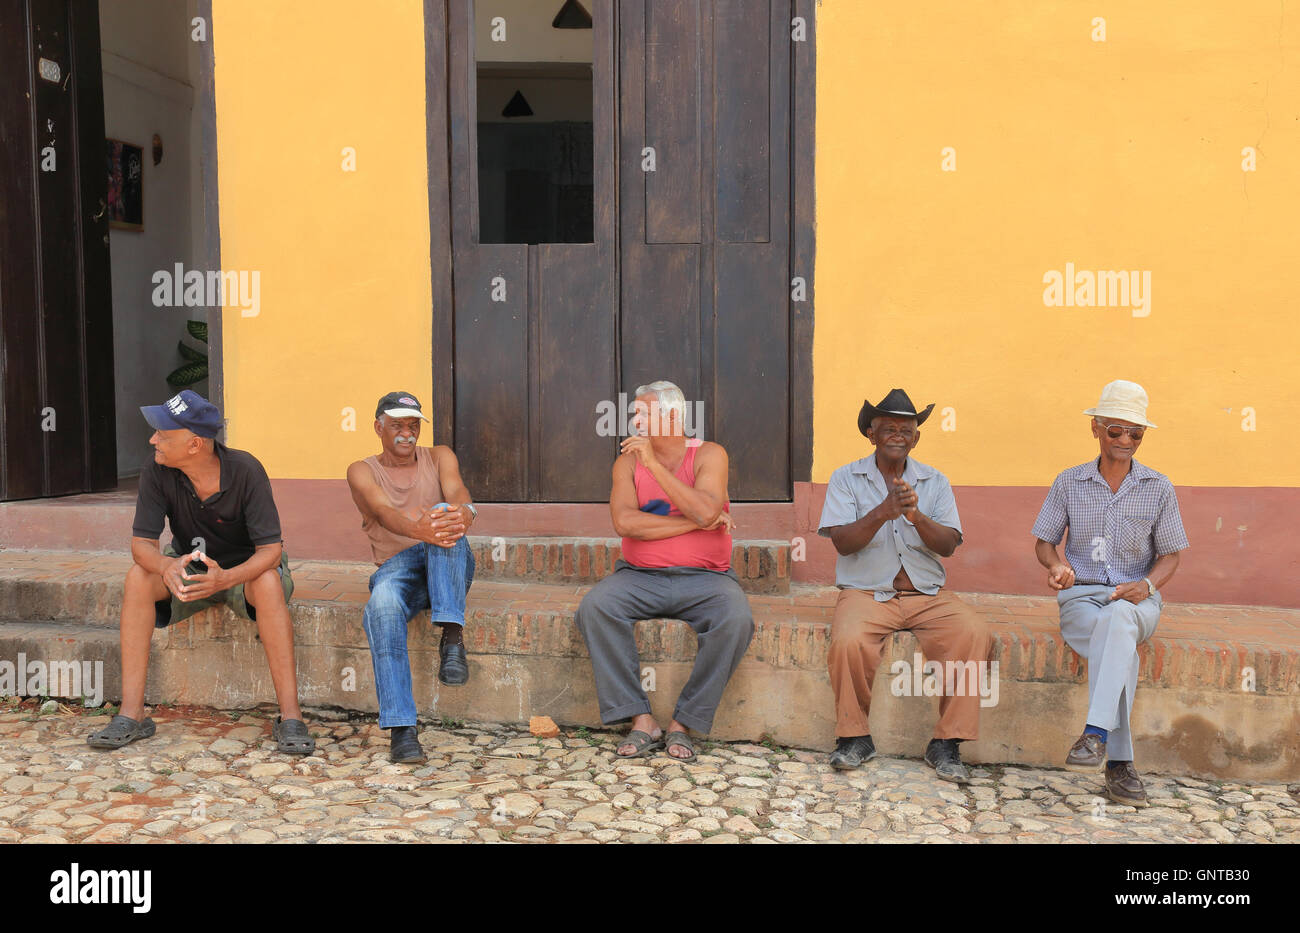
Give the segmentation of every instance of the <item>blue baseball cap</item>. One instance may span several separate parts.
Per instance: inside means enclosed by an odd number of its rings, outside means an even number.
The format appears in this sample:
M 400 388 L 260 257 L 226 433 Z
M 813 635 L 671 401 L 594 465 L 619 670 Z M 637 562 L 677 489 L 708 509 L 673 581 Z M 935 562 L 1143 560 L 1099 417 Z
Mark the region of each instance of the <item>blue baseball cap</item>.
M 141 412 L 150 426 L 157 430 L 169 430 L 186 429 L 200 437 L 215 438 L 224 423 L 217 407 L 192 390 L 185 389 L 161 405 L 153 406 L 141 406 Z

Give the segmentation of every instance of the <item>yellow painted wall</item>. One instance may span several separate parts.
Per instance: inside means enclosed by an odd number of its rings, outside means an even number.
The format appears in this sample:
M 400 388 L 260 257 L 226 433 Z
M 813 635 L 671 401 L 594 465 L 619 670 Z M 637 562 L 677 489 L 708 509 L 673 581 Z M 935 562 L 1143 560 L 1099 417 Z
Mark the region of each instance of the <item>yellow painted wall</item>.
M 222 267 L 261 272 L 260 314 L 251 318 L 228 306 L 223 315 L 225 398 L 229 444 L 255 452 L 274 478 L 341 478 L 348 463 L 378 450 L 371 427 L 376 400 L 394 388 L 414 392 L 431 411 L 431 297 L 425 132 L 425 88 L 422 4 L 416 0 L 215 0 L 213 12 Z M 343 147 L 355 147 L 357 172 L 341 171 Z M 356 432 L 342 431 L 343 411 L 356 409 Z
M 1300 477 L 1297 215 L 1300 185 L 1300 11 L 1274 0 L 1146 0 L 1108 3 L 916 0 L 900 3 L 823 0 L 817 11 L 817 273 L 814 390 L 815 483 L 869 447 L 854 426 L 861 401 L 902 385 L 919 405 L 953 406 L 957 430 L 944 433 L 936 417 L 927 423 L 916 457 L 939 467 L 959 485 L 1046 485 L 1057 471 L 1097 453 L 1082 412 L 1115 377 L 1141 382 L 1151 396 L 1149 418 L 1161 427 L 1148 435 L 1138 456 L 1182 485 L 1245 486 L 1296 485 Z M 1044 307 L 1042 276 L 1069 261 L 1080 268 L 1152 271 L 1150 316 L 1113 309 Z M 1242 147 L 1258 147 L 1258 171 L 1242 172 Z M 955 147 L 957 171 L 941 172 L 941 149 Z M 1241 431 L 1244 406 L 1256 409 L 1257 431 Z M 1106 19 L 1106 42 L 1092 41 L 1094 15 Z
M 1300 195 L 1300 20 L 1271 1 L 1109 3 L 1091 11 L 1071 3 L 824 0 L 817 9 L 817 297 L 814 357 L 814 482 L 867 449 L 854 424 L 861 400 L 902 384 L 921 403 L 955 408 L 957 431 L 943 432 L 936 414 L 916 454 L 961 484 L 1038 485 L 1095 450 L 1082 412 L 1111 378 L 1130 378 L 1147 386 L 1155 423 L 1140 456 L 1184 485 L 1296 485 L 1300 446 L 1297 422 L 1295 209 Z M 369 427 L 375 398 L 392 387 L 413 391 L 433 406 L 422 5 L 416 0 L 372 0 L 363 9 L 343 0 L 216 0 L 214 15 L 222 268 L 261 271 L 261 312 L 256 318 L 225 312 L 224 351 L 229 442 L 256 452 L 274 477 L 333 478 L 375 446 Z M 1042 276 L 1069 261 L 1081 269 L 1151 270 L 1151 314 L 1143 319 L 1119 309 L 1044 307 Z M 1241 172 L 1242 147 L 1258 147 L 1258 172 Z M 340 171 L 342 147 L 356 147 L 358 172 Z M 957 172 L 940 171 L 944 146 L 956 149 Z M 357 432 L 341 431 L 342 409 L 357 410 Z M 1093 16 L 1106 17 L 1106 42 L 1093 42 Z M 1255 409 L 1257 431 L 1241 431 L 1244 406 Z

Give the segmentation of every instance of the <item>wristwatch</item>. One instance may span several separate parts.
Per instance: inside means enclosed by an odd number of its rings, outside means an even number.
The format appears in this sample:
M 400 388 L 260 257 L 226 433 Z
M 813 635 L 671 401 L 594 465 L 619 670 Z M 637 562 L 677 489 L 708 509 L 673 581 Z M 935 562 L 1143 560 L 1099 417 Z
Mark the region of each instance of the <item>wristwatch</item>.
M 1148 586 L 1149 590 L 1148 598 L 1156 594 L 1157 590 L 1156 589 L 1149 578 L 1144 578 L 1144 582 L 1146 582 Z

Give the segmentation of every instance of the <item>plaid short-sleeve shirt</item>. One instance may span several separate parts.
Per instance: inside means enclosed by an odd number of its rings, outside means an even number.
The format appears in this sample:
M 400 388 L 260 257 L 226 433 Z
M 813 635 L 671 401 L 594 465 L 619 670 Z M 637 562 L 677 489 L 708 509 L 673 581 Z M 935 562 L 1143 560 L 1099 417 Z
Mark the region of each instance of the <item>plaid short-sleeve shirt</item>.
M 1166 476 L 1133 460 L 1128 474 L 1114 494 L 1099 472 L 1099 458 L 1064 471 L 1056 477 L 1031 532 L 1039 539 L 1058 545 L 1069 528 L 1064 557 L 1075 571 L 1077 584 L 1113 585 L 1145 579 L 1158 557 L 1190 546 L 1182 523 L 1174 487 Z

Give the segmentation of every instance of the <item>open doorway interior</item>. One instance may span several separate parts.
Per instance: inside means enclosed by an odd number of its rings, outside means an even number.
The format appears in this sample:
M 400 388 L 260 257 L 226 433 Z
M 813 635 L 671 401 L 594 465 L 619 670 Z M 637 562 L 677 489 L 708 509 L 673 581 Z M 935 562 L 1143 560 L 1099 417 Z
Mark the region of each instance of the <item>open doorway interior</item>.
M 593 243 L 593 98 L 591 17 L 577 0 L 510 2 L 483 0 L 475 5 L 479 243 Z
M 122 198 L 139 200 L 121 205 L 122 220 L 110 225 L 110 249 L 118 486 L 129 487 L 151 454 L 148 439 L 152 431 L 140 415 L 139 406 L 163 402 L 182 386 L 168 382 L 169 375 L 191 364 L 178 378 L 185 380 L 205 372 L 207 348 L 201 328 L 187 328 L 187 320 L 207 323 L 208 307 L 197 301 L 188 302 L 177 275 L 203 268 L 204 242 L 199 89 L 201 82 L 202 42 L 211 41 L 210 22 L 195 26 L 200 13 L 198 0 L 101 0 L 99 7 L 105 129 L 110 155 L 110 198 L 114 197 L 114 169 L 130 177 L 137 160 L 139 178 L 124 177 L 117 186 Z M 206 375 L 186 386 L 208 397 L 210 384 Z

